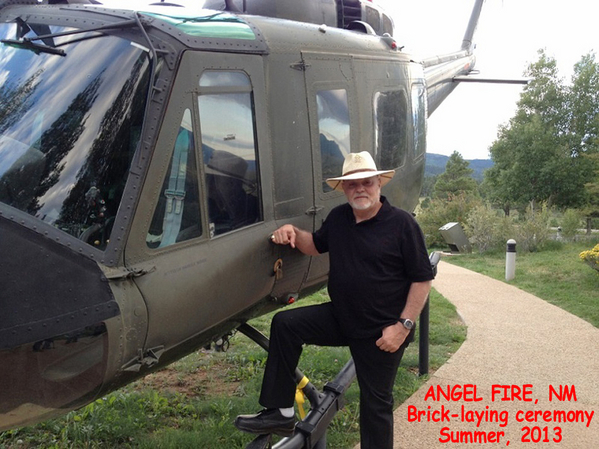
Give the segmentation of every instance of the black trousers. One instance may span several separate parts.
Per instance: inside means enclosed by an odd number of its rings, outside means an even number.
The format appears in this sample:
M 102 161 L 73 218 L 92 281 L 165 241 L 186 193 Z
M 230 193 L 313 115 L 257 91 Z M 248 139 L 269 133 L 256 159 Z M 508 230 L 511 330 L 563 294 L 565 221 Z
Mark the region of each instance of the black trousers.
M 266 408 L 284 408 L 293 406 L 296 388 L 296 384 L 294 375 L 302 350 L 303 344 L 310 344 L 322 346 L 348 346 L 355 364 L 360 393 L 360 429 L 362 449 L 393 449 L 393 387 L 398 367 L 408 342 L 394 353 L 383 352 L 376 345 L 376 341 L 380 336 L 368 339 L 351 339 L 343 335 L 334 314 L 331 302 L 279 312 L 275 316 L 271 324 L 269 351 L 259 403 Z

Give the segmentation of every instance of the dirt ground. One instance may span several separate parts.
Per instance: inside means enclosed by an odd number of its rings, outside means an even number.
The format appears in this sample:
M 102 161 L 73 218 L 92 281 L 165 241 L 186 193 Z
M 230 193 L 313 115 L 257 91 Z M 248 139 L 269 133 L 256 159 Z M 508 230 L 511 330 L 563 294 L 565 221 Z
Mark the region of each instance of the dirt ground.
M 174 363 L 155 373 L 150 374 L 136 382 L 136 389 L 156 389 L 165 392 L 182 394 L 189 397 L 225 395 L 231 395 L 236 392 L 240 384 L 231 373 L 236 368 L 221 357 L 212 357 L 214 353 L 210 350 L 202 350 L 190 356 L 210 361 L 192 369 L 187 368 L 183 369 L 179 363 Z

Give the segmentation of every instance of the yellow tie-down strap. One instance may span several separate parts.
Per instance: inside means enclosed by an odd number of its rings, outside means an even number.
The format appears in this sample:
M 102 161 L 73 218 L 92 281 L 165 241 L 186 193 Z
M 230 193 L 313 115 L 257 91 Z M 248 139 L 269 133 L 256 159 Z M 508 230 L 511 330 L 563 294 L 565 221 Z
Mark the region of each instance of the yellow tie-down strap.
M 300 417 L 303 421 L 306 415 L 305 409 L 304 411 L 305 396 L 303 392 L 303 388 L 307 387 L 309 380 L 305 375 L 299 383 L 296 390 L 296 394 L 295 399 L 297 403 Z

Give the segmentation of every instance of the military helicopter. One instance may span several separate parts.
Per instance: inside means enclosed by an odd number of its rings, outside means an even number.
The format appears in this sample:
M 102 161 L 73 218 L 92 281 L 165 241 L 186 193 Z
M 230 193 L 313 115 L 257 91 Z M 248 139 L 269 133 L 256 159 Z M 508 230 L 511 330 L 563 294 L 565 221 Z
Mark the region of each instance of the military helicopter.
M 416 207 L 423 177 L 427 118 L 457 85 L 454 78 L 468 76 L 475 64 L 472 39 L 483 3 L 476 0 L 462 46 L 452 53 L 421 60 L 404 53 L 393 37 L 393 19 L 368 0 L 240 0 L 155 3 L 132 8 L 91 0 L 0 0 L 0 379 L 0 431 L 41 421 L 80 407 L 239 328 L 264 346 L 268 345 L 247 323 L 250 319 L 286 305 L 322 287 L 327 281 L 328 257 L 313 258 L 271 243 L 267 237 L 280 225 L 288 222 L 305 229 L 317 229 L 331 209 L 345 201 L 344 195 L 330 189 L 323 180 L 340 173 L 344 155 L 351 151 L 371 150 L 380 169 L 396 169 L 397 175 L 383 190 L 392 203 L 410 211 Z

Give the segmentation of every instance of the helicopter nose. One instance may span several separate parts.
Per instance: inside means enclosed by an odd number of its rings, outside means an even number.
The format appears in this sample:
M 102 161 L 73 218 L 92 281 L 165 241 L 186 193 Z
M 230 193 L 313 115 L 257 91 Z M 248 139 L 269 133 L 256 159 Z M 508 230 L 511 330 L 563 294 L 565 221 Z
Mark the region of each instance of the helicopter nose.
M 96 394 L 103 382 L 108 360 L 108 337 L 105 321 L 121 314 L 108 284 L 96 262 L 69 249 L 0 215 L 0 327 L 0 431 L 49 418 L 88 402 Z

